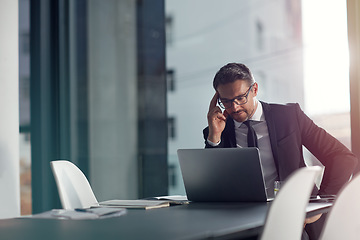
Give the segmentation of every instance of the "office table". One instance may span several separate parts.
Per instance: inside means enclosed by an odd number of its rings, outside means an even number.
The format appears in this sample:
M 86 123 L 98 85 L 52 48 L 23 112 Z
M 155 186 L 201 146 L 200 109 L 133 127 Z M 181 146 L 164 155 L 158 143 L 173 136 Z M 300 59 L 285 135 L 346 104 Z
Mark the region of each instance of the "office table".
M 22 218 L 6 219 L 0 220 L 0 239 L 20 239 L 24 240 L 39 239 L 50 239 L 54 240 L 61 239 L 87 239 L 85 240 L 98 239 L 102 240 L 111 239 L 172 239 L 176 240 L 189 239 L 246 239 L 247 237 L 256 236 L 260 233 L 265 221 L 266 214 L 269 206 L 267 203 L 191 203 L 186 205 L 173 206 L 164 208 L 146 210 L 134 209 L 128 211 L 126 215 L 112 218 L 91 220 L 70 220 L 48 219 Z M 328 211 L 329 205 L 313 204 L 314 209 L 307 213 L 310 216 Z

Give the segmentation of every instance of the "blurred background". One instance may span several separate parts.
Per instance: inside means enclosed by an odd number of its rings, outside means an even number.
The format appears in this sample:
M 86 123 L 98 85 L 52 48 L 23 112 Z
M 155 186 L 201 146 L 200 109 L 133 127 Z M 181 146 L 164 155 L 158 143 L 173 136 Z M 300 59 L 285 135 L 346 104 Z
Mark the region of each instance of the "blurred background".
M 21 215 L 36 213 L 61 206 L 49 162 L 58 159 L 67 159 L 78 165 L 88 178 L 99 201 L 111 199 L 133 199 L 151 196 L 185 194 L 176 152 L 180 148 L 204 148 L 202 129 L 207 126 L 206 116 L 210 100 L 213 95 L 212 80 L 218 69 L 229 62 L 240 62 L 249 66 L 259 86 L 259 100 L 279 103 L 298 102 L 306 113 L 317 123 L 351 149 L 349 70 L 349 56 L 346 0 L 155 0 L 151 1 L 139 0 L 19 0 L 19 82 Z M 317 160 L 304 149 L 307 163 L 318 164 Z

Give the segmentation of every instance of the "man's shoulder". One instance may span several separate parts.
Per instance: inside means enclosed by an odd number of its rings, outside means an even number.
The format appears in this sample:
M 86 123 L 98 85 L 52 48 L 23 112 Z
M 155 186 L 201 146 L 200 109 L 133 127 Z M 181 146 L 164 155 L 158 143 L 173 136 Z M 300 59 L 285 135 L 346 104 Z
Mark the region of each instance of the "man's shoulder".
M 297 103 L 288 103 L 284 104 L 274 103 L 269 103 L 261 101 L 260 101 L 265 112 L 266 111 L 284 111 L 289 110 L 300 109 L 300 105 Z
M 283 104 L 271 103 L 261 102 L 262 104 L 263 110 L 265 117 L 267 120 L 272 119 L 275 121 L 282 122 L 289 122 L 287 121 L 294 122 L 298 122 L 294 120 L 298 119 L 296 118 L 302 119 L 304 115 L 305 115 L 300 106 L 298 103 L 289 103 Z

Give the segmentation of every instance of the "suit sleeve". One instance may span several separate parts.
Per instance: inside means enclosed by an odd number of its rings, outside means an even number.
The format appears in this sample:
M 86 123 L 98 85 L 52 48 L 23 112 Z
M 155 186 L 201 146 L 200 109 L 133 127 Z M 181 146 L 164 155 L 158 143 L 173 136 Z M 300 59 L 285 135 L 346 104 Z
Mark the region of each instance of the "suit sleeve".
M 209 129 L 207 126 L 203 131 L 203 135 L 205 142 L 205 148 L 220 148 L 224 147 L 223 145 L 223 141 L 221 141 L 219 145 L 215 146 L 210 145 L 207 140 L 208 138 L 209 133 Z
M 358 162 L 357 158 L 349 149 L 323 129 L 319 127 L 301 110 L 298 104 L 296 106 L 296 112 L 301 132 L 302 142 L 305 147 L 325 166 L 324 176 L 320 187 L 319 194 L 336 194 L 341 188 L 350 178 Z

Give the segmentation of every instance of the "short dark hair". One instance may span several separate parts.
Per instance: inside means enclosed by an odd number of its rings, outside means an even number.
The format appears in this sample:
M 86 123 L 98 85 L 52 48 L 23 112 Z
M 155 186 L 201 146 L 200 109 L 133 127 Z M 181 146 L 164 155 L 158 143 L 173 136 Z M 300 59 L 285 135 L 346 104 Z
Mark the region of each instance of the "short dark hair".
M 250 70 L 246 65 L 239 63 L 228 63 L 228 64 L 222 67 L 216 74 L 213 81 L 213 86 L 215 91 L 220 84 L 225 84 L 234 82 L 237 80 L 243 80 L 248 81 L 249 85 L 254 84 L 255 80 Z

